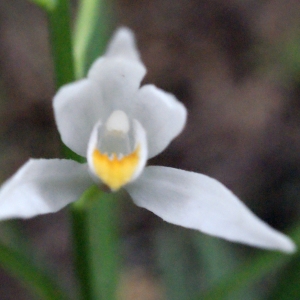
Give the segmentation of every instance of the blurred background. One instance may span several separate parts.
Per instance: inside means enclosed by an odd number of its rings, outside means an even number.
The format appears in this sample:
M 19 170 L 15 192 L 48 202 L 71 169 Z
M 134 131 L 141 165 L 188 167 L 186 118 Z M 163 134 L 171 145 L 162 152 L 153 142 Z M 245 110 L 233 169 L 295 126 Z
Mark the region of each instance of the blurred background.
M 207 174 L 218 179 L 232 190 L 260 217 L 279 230 L 286 231 L 299 220 L 300 196 L 300 1 L 291 0 L 116 0 L 111 4 L 114 15 L 114 27 L 126 25 L 135 31 L 139 49 L 148 72 L 144 82 L 150 82 L 176 95 L 187 107 L 189 114 L 185 130 L 162 154 L 151 160 L 151 164 L 166 165 Z M 53 117 L 52 98 L 55 93 L 51 55 L 46 16 L 39 8 L 25 0 L 0 0 L 0 182 L 12 175 L 29 157 L 42 158 L 60 157 L 60 141 Z M 139 300 L 190 299 L 230 272 L 243 261 L 265 251 L 233 244 L 167 224 L 150 213 L 131 204 L 130 200 L 126 199 L 120 202 L 122 214 L 120 218 L 121 246 L 123 265 L 120 287 L 120 299 Z M 38 217 L 27 221 L 9 221 L 0 224 L 0 236 L 3 243 L 12 244 L 21 243 L 25 250 L 38 264 L 45 265 L 61 280 L 63 286 L 73 294 L 75 284 L 72 266 L 71 245 L 68 213 L 66 209 L 55 214 Z M 33 297 L 22 285 L 5 272 L 0 273 L 0 300 L 27 300 Z M 241 294 L 233 295 L 228 299 L 266 299 L 278 276 L 274 274 Z M 285 299 L 300 299 L 300 291 Z M 178 282 L 172 291 L 167 287 L 170 282 Z M 75 1 L 72 6 L 75 17 L 76 7 Z

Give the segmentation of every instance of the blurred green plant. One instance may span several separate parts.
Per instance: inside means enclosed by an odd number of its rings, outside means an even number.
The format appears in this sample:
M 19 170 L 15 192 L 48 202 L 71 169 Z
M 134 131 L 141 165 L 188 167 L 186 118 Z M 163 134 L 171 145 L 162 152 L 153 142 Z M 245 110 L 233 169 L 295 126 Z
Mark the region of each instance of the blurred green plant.
M 161 229 L 156 237 L 155 247 L 157 255 L 157 261 L 161 271 L 161 275 L 166 285 L 166 297 L 170 300 L 249 300 L 256 300 L 260 299 L 277 300 L 281 299 L 296 300 L 300 299 L 299 272 L 299 254 L 287 255 L 276 252 L 262 251 L 253 249 L 246 259 L 244 255 L 238 255 L 234 248 L 225 241 L 220 240 L 194 232 L 189 232 L 180 228 L 174 229 L 167 225 Z M 289 234 L 299 247 L 300 243 L 300 225 L 294 228 Z M 258 284 L 270 277 L 271 281 L 267 290 Z
M 76 78 L 80 78 L 83 77 L 93 61 L 103 53 L 111 31 L 113 20 L 113 15 L 108 0 L 86 0 L 79 2 L 79 7 L 75 24 L 74 37 L 74 52 L 75 70 Z
M 214 285 L 204 294 L 193 300 L 199 299 L 210 300 L 225 299 L 237 291 L 242 291 L 246 288 L 256 283 L 269 274 L 282 271 L 287 264 L 290 263 L 294 264 L 295 261 L 298 260 L 298 255 L 285 255 L 281 253 L 273 252 L 267 252 L 255 257 L 249 257 L 248 260 L 243 263 L 224 278 L 220 280 Z M 300 244 L 300 227 L 298 224 L 289 235 L 292 237 L 298 247 Z M 297 291 L 297 297 L 293 300 L 299 299 L 300 293 L 300 288 L 297 284 L 298 293 Z M 278 299 L 275 290 L 274 293 L 269 300 L 274 299 Z M 289 292 L 287 284 L 284 292 Z
M 49 12 L 53 10 L 56 6 L 58 4 L 59 0 L 28 0 L 31 2 L 37 5 L 43 9 Z
M 300 84 L 300 39 L 299 41 L 300 32 L 298 31 L 293 34 L 293 35 L 287 42 L 283 43 L 280 45 L 278 45 L 279 50 L 279 58 L 280 62 L 283 67 L 284 76 L 286 81 L 291 82 L 295 82 L 299 84 Z
M 67 300 L 68 298 L 57 283 L 43 270 L 35 266 L 31 260 L 30 260 L 22 253 L 4 245 L 5 244 L 0 244 L 0 261 L 1 267 L 13 276 L 19 279 L 23 282 L 23 285 L 31 290 L 34 298 L 35 297 L 38 299 L 50 300 L 57 299 L 63 300 Z

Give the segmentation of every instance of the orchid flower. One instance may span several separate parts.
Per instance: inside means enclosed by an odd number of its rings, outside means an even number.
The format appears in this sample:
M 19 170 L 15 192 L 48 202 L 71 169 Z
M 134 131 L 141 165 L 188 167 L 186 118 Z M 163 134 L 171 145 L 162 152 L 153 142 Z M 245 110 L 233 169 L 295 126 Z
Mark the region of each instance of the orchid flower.
M 105 54 L 96 60 L 90 69 L 86 78 L 63 86 L 56 95 L 53 103 L 56 122 L 63 142 L 76 153 L 87 158 L 87 163 L 82 164 L 66 159 L 31 159 L 21 167 L 17 173 L 4 183 L 0 191 L 0 220 L 12 218 L 28 218 L 43 214 L 56 212 L 72 202 L 76 201 L 87 188 L 94 184 L 116 191 L 122 188 L 126 190 L 136 205 L 147 209 L 168 222 L 229 240 L 264 248 L 290 252 L 295 251 L 295 245 L 288 237 L 272 228 L 257 217 L 229 190 L 218 181 L 205 175 L 162 166 L 146 166 L 147 160 L 162 152 L 183 129 L 186 121 L 186 108 L 172 95 L 150 84 L 139 86 L 146 72 L 136 47 L 133 33 L 128 28 L 120 28 L 114 35 Z

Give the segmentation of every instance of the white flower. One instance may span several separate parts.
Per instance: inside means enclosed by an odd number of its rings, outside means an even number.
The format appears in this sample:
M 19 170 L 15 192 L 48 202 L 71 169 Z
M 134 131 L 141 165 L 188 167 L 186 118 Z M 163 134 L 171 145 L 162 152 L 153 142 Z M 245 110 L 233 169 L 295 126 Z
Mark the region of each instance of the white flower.
M 168 145 L 183 129 L 186 119 L 186 109 L 174 96 L 159 89 L 153 85 L 140 86 L 146 70 L 139 57 L 132 32 L 128 29 L 122 28 L 117 31 L 109 45 L 106 53 L 93 64 L 86 78 L 62 87 L 54 98 L 54 110 L 58 129 L 65 144 L 78 154 L 87 157 L 87 164 L 80 164 L 71 160 L 49 159 L 31 159 L 10 179 L 3 184 L 0 193 L 0 219 L 17 218 L 27 218 L 59 210 L 68 204 L 77 200 L 84 191 L 94 183 L 108 186 L 112 190 L 117 190 L 122 187 L 127 190 L 135 204 L 151 211 L 166 221 L 172 223 L 226 239 L 259 247 L 290 252 L 295 251 L 295 245 L 288 237 L 273 229 L 254 215 L 235 195 L 219 182 L 205 175 L 166 167 L 153 166 L 145 167 L 146 161 L 164 150 Z

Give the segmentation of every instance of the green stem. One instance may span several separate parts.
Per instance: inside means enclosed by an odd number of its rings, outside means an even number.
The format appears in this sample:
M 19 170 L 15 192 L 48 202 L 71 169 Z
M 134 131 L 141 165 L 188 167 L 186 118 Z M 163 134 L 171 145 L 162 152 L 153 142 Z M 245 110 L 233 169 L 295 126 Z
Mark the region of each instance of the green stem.
M 91 187 L 82 197 L 79 201 L 73 204 L 71 212 L 73 227 L 73 234 L 76 245 L 77 254 L 76 261 L 78 276 L 81 286 L 81 299 L 88 300 L 111 300 L 116 299 L 116 289 L 118 281 L 118 255 L 117 251 L 118 235 L 117 223 L 115 219 L 117 205 L 116 201 L 118 197 L 116 194 L 106 194 L 99 191 L 97 187 Z
M 57 0 L 56 6 L 51 10 L 48 11 L 49 26 L 50 38 L 50 43 L 52 48 L 52 52 L 55 76 L 55 84 L 57 89 L 66 84 L 75 80 L 74 64 L 73 57 L 73 53 L 72 34 L 70 26 L 71 22 L 70 15 L 70 9 L 69 0 Z M 85 162 L 85 159 L 74 152 L 64 145 L 63 146 L 62 151 L 65 157 L 75 160 L 79 162 Z
M 21 254 L 6 246 L 0 243 L 0 261 L 1 267 L 15 277 L 21 279 L 22 283 L 26 283 L 26 287 L 33 291 L 38 297 L 38 299 L 49 300 L 66 300 L 67 297 L 60 289 L 51 279 L 38 269 L 26 258 Z
M 118 280 L 119 261 L 118 248 L 118 224 L 117 220 L 118 212 L 117 210 L 118 206 L 118 195 L 114 193 L 108 194 L 101 193 L 97 188 L 94 191 L 93 196 L 94 202 L 90 209 L 90 226 L 91 260 L 92 276 L 94 291 L 94 300 L 104 299 L 105 300 L 115 300 Z
M 51 44 L 54 63 L 56 88 L 60 88 L 61 86 L 74 80 L 75 78 L 73 57 L 72 38 L 70 26 L 71 22 L 70 17 L 70 9 L 68 0 L 58 0 L 58 1 L 54 9 L 48 12 L 49 20 L 50 40 Z
M 89 252 L 88 245 L 89 247 L 88 222 L 88 211 L 75 203 L 71 206 L 70 213 L 71 211 L 71 216 L 73 243 L 74 263 L 79 286 L 78 293 L 79 291 L 79 299 L 92 300 L 91 274 L 89 270 L 90 266 L 89 260 Z
M 116 215 L 115 210 L 117 206 L 115 202 L 116 195 L 102 193 L 95 187 L 87 191 L 78 202 L 71 206 L 72 225 L 75 256 L 75 265 L 79 283 L 81 299 L 88 300 L 112 300 L 116 299 L 116 290 L 118 275 L 118 256 L 116 252 L 117 246 L 116 220 L 114 219 Z M 56 87 L 58 88 L 67 83 L 74 80 L 75 76 L 73 59 L 72 42 L 70 24 L 69 2 L 66 0 L 60 0 L 54 10 L 49 13 L 49 17 L 50 31 L 56 78 Z M 96 1 L 82 1 L 81 8 L 85 7 L 83 3 L 89 5 L 89 9 L 78 14 L 84 16 L 84 21 L 92 23 L 87 25 L 83 22 L 79 22 L 76 28 L 78 32 L 77 36 L 80 50 L 76 57 L 76 68 L 81 76 L 86 62 L 86 53 L 91 34 L 95 32 L 95 22 L 89 19 L 89 13 L 92 13 L 91 17 L 95 20 L 97 16 L 95 7 L 101 2 Z M 65 157 L 81 160 L 73 153 L 69 151 L 65 152 Z M 107 37 L 100 36 L 97 37 L 103 44 Z

